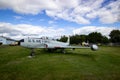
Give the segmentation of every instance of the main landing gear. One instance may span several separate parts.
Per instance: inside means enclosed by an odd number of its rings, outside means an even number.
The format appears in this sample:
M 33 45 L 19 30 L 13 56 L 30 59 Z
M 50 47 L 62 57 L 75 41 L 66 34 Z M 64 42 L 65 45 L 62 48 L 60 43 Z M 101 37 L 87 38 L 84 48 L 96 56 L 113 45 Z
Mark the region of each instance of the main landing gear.
M 35 54 L 34 48 L 31 48 L 31 51 L 30 56 L 27 57 L 31 58 L 36 55 Z
M 61 52 L 65 54 L 66 53 L 64 48 L 60 50 L 62 51 Z

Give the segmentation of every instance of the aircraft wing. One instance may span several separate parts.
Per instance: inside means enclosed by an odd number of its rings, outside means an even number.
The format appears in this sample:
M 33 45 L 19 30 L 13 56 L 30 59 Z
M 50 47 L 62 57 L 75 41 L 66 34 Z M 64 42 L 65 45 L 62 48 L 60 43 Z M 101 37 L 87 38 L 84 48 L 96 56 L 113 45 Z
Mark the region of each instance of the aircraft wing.
M 71 49 L 76 48 L 76 49 L 83 48 L 90 48 L 92 47 L 88 47 L 78 46 L 66 46 L 63 48 L 67 48 Z
M 91 47 L 88 47 L 84 46 L 86 47 L 82 46 L 66 46 L 62 48 L 74 49 L 88 49 L 89 48 L 95 51 L 96 50 L 98 50 L 98 46 L 94 44 L 94 45 L 89 46 Z

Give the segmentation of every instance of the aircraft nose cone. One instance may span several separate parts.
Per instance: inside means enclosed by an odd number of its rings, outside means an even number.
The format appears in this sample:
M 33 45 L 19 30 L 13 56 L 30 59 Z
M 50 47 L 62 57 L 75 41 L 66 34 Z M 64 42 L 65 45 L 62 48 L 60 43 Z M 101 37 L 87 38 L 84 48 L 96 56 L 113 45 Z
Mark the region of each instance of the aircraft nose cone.
M 92 51 L 93 50 L 94 51 L 98 50 L 98 46 L 94 44 L 91 46 Z

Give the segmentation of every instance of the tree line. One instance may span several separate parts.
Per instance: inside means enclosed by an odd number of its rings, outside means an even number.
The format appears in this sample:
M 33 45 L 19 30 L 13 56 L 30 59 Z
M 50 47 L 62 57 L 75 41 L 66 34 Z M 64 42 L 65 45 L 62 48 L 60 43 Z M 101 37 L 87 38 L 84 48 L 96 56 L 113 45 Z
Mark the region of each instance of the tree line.
M 101 43 L 99 44 L 106 44 L 111 42 L 114 43 L 120 43 L 120 30 L 112 30 L 109 35 L 110 38 L 107 37 L 98 32 L 94 32 L 90 33 L 87 35 L 78 35 L 78 34 L 70 36 L 70 44 L 81 44 L 83 42 L 93 43 L 97 44 Z M 66 42 L 67 40 L 67 36 L 63 35 L 65 36 L 62 36 L 59 40 L 59 41 Z

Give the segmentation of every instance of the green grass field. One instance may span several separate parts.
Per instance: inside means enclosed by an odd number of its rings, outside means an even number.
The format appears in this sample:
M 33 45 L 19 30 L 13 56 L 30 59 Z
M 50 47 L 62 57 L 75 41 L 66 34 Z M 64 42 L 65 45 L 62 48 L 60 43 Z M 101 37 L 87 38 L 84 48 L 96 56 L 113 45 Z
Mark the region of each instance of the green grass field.
M 120 47 L 99 47 L 101 48 L 97 51 L 92 51 L 89 49 L 76 49 L 75 51 L 67 50 L 66 49 L 67 53 L 66 54 L 58 53 L 60 52 L 48 53 L 41 49 L 35 49 L 36 54 L 35 57 L 31 58 L 28 58 L 28 56 L 30 52 L 30 50 L 19 46 L 0 46 L 0 80 L 120 80 Z

